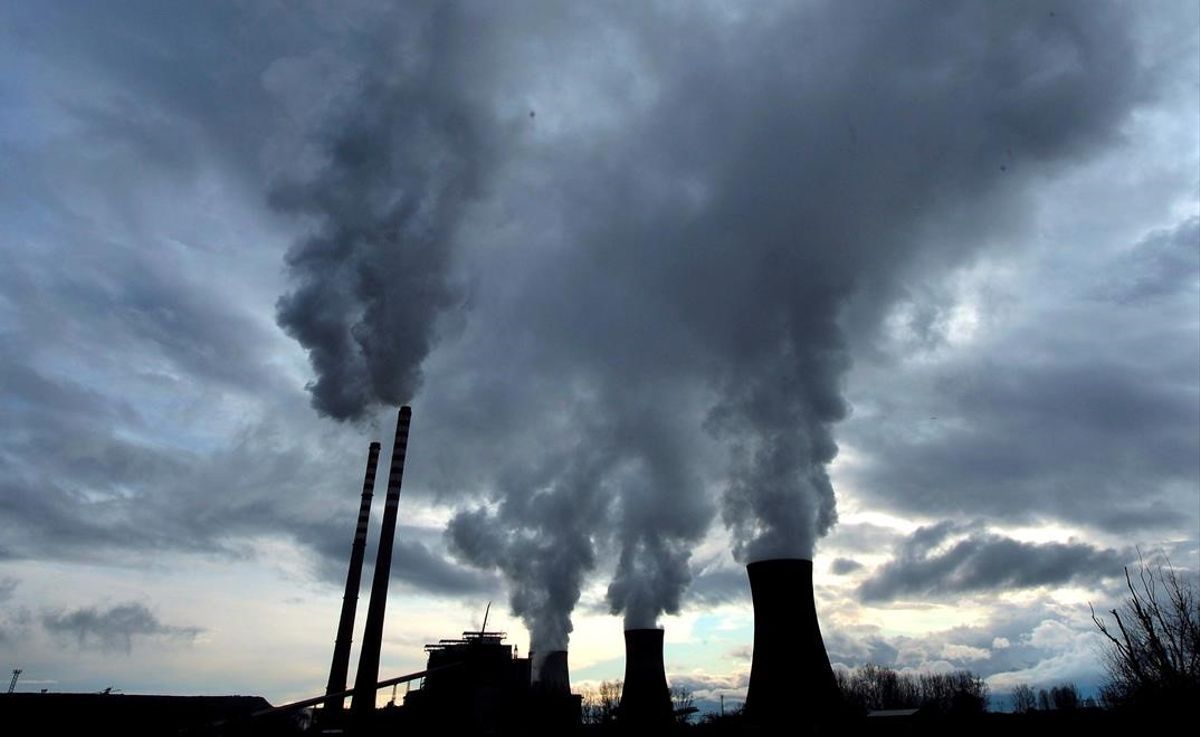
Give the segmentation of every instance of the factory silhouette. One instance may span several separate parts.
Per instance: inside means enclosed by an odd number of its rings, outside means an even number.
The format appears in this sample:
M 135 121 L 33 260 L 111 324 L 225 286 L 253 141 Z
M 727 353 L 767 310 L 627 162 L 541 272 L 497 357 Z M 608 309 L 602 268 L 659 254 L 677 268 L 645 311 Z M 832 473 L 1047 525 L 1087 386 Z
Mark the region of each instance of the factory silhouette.
M 0 694 L 0 727 L 54 734 L 205 737 L 324 735 L 371 737 L 382 735 L 536 737 L 583 735 L 644 737 L 689 732 L 717 737 L 848 734 L 883 735 L 956 735 L 969 732 L 978 737 L 1019 732 L 1028 737 L 1069 733 L 1124 734 L 1171 718 L 1167 711 L 1159 715 L 1092 709 L 1016 714 L 986 713 L 986 692 L 953 691 L 938 706 L 869 712 L 853 703 L 853 689 L 843 694 L 825 649 L 815 609 L 812 560 L 796 558 L 757 560 L 747 565 L 754 615 L 753 655 L 746 699 L 740 711 L 692 725 L 682 718 L 695 709 L 675 710 L 666 677 L 662 628 L 626 628 L 624 678 L 613 718 L 584 724 L 582 696 L 572 692 L 567 650 L 519 655 L 502 632 L 487 630 L 487 611 L 480 629 L 425 645 L 427 664 L 422 671 L 379 679 L 380 653 L 393 546 L 412 412 L 408 406 L 400 408 L 389 467 L 384 513 L 355 679 L 348 687 L 350 657 L 373 495 L 382 447 L 371 442 L 328 681 L 323 695 L 276 706 L 257 696 L 179 696 L 13 692 L 21 671 L 15 670 L 7 694 Z M 377 707 L 378 691 L 404 683 L 410 686 L 402 703 Z
M 358 736 L 391 734 L 528 736 L 581 734 L 648 735 L 669 734 L 679 726 L 665 674 L 662 628 L 626 629 L 624 680 L 614 719 L 603 725 L 582 724 L 582 695 L 572 693 L 567 650 L 519 655 L 502 632 L 488 631 L 486 614 L 481 629 L 426 645 L 427 666 L 419 672 L 380 679 L 379 666 L 392 554 L 412 413 L 407 405 L 399 410 L 388 472 L 383 516 L 355 678 L 348 687 L 352 642 L 373 497 L 381 450 L 379 442 L 370 445 L 329 676 L 324 695 L 274 707 L 260 697 L 193 697 L 86 694 L 10 693 L 0 696 L 0 724 L 30 724 L 55 733 L 143 735 L 278 735 L 299 733 Z M 747 699 L 732 734 L 809 733 L 839 715 L 842 701 L 817 623 L 812 586 L 812 561 L 797 558 L 751 562 L 748 571 L 755 611 L 754 654 Z M 402 703 L 377 707 L 378 691 L 403 683 L 411 686 Z
M 486 630 L 486 613 L 482 629 L 426 645 L 428 660 L 425 671 L 380 681 L 379 676 L 380 651 L 394 537 L 412 413 L 407 405 L 399 410 L 388 474 L 386 498 L 365 626 L 353 688 L 347 688 L 351 646 L 375 480 L 379 463 L 380 443 L 370 445 L 335 646 L 325 696 L 275 708 L 273 714 L 315 705 L 314 728 L 325 733 L 373 734 L 396 733 L 432 734 L 445 729 L 455 734 L 540 735 L 568 734 L 581 730 L 581 696 L 571 692 L 567 650 L 518 657 L 513 647 L 504 643 L 505 633 Z M 840 695 L 819 629 L 812 586 L 812 561 L 797 559 L 776 559 L 750 563 L 748 570 L 755 613 L 754 657 L 744 715 L 752 728 L 772 730 L 796 724 L 798 714 L 814 725 L 826 722 L 839 713 Z M 611 732 L 634 735 L 667 734 L 677 723 L 665 673 L 662 628 L 638 628 L 625 630 L 625 670 L 620 700 Z M 377 691 L 393 684 L 419 681 L 420 687 L 409 691 L 402 704 L 376 709 Z

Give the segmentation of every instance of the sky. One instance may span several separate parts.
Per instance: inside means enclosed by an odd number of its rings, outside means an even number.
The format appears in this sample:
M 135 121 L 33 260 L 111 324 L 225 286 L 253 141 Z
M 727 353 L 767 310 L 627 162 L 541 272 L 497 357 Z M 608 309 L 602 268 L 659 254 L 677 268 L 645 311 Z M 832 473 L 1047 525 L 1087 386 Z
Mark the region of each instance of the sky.
M 665 627 L 667 677 L 703 699 L 745 696 L 753 631 L 745 563 L 777 557 L 812 558 L 820 626 L 834 666 L 883 665 L 906 671 L 973 670 L 997 693 L 1074 681 L 1088 694 L 1103 680 L 1101 641 L 1088 612 L 1120 601 L 1125 566 L 1162 555 L 1194 577 L 1200 561 L 1200 11 L 1192 2 L 610 2 L 40 2 L 0 6 L 0 670 L 23 669 L 17 690 L 263 695 L 275 704 L 320 694 L 326 681 L 369 441 L 389 447 L 399 404 L 414 408 L 381 662 L 381 678 L 423 668 L 423 644 L 481 626 L 484 608 L 522 653 L 567 648 L 576 687 L 622 676 L 624 627 Z

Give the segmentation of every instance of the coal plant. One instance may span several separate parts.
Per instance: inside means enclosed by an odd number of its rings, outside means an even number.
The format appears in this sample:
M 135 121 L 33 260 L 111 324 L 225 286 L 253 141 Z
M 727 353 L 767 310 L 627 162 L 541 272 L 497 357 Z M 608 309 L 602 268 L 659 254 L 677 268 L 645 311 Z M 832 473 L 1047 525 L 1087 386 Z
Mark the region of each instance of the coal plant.
M 554 735 L 571 733 L 581 728 L 581 697 L 572 693 L 567 650 L 552 651 L 538 658 L 520 658 L 500 633 L 482 629 L 428 645 L 426 670 L 380 682 L 378 668 L 393 545 L 412 411 L 406 406 L 399 411 L 389 473 L 385 507 L 351 710 L 354 721 L 342 720 L 351 641 L 380 446 L 374 442 L 370 446 L 326 696 L 299 703 L 324 703 L 317 720 L 324 731 L 369 734 L 406 730 L 421 733 Z M 841 716 L 841 698 L 823 642 L 815 608 L 812 560 L 776 559 L 753 562 L 747 566 L 754 607 L 753 661 L 744 713 L 747 727 L 765 733 L 811 731 Z M 665 735 L 673 729 L 674 714 L 664 666 L 664 630 L 654 628 L 625 629 L 625 672 L 615 725 L 618 735 Z M 380 683 L 420 682 L 400 704 L 377 710 L 374 702 Z
M 840 694 L 824 644 L 816 614 L 813 586 L 813 562 L 805 559 L 771 559 L 751 563 L 747 566 L 754 609 L 753 659 L 745 709 L 747 718 L 760 725 L 774 727 L 785 725 L 820 724 L 837 716 L 841 701 Z
M 670 728 L 673 721 L 673 710 L 666 678 L 663 655 L 663 643 L 664 633 L 662 629 L 639 628 L 624 630 L 626 660 L 624 680 L 617 718 L 619 724 L 627 731 L 634 734 L 658 734 Z

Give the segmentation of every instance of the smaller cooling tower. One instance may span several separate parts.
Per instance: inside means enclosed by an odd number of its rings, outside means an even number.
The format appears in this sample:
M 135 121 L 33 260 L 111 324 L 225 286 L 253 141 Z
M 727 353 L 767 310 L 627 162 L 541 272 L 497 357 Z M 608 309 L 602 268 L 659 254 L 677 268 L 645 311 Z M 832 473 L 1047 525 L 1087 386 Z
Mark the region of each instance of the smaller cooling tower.
M 774 559 L 754 562 L 747 566 L 754 608 L 754 635 L 753 658 L 745 710 L 746 717 L 761 725 L 808 725 L 826 721 L 837 712 L 841 702 L 840 693 L 823 642 L 815 610 L 812 561 L 801 559 Z
M 551 651 L 543 661 L 539 669 L 537 685 L 539 689 L 548 694 L 563 695 L 570 695 L 571 691 L 568 666 L 568 654 L 566 650 Z
M 637 734 L 656 734 L 669 728 L 673 720 L 673 710 L 665 674 L 663 655 L 663 641 L 664 631 L 660 629 L 626 629 L 625 633 L 626 661 L 623 687 L 617 715 L 618 722 L 626 729 Z

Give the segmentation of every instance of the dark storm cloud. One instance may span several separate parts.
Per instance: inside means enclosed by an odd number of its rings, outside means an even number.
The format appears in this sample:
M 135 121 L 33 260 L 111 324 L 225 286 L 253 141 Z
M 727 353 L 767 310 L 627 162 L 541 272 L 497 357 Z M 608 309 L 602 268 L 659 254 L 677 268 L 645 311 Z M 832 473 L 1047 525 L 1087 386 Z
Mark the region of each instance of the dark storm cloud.
M 17 615 L 9 612 L 8 603 L 19 583 L 17 579 L 3 576 L 0 580 L 0 644 L 7 642 L 13 635 L 19 626 Z
M 874 554 L 895 544 L 902 535 L 894 529 L 869 523 L 840 523 L 825 541 L 826 549 L 838 552 L 846 552 L 860 554 Z
M 1143 529 L 1162 536 L 1196 530 L 1195 488 L 1200 479 L 1200 388 L 1196 372 L 1200 354 L 1194 319 L 1198 306 L 1194 284 L 1171 299 L 1106 310 L 1088 296 L 1042 314 L 997 345 L 930 368 L 915 367 L 904 384 L 882 396 L 870 390 L 871 377 L 895 372 L 885 366 L 863 372 L 862 410 L 845 431 L 864 461 L 849 468 L 848 476 L 864 499 L 904 512 L 932 515 L 985 516 L 1027 523 L 1053 518 L 1127 535 Z
M 1135 303 L 1173 296 L 1181 292 L 1194 292 L 1200 272 L 1200 217 L 1192 217 L 1169 229 L 1158 230 L 1148 235 L 1114 265 L 1112 281 L 1096 290 L 1099 297 L 1114 300 L 1120 303 Z
M 246 554 L 246 542 L 262 536 L 285 537 L 314 553 L 317 575 L 335 585 L 344 580 L 360 486 L 352 478 L 362 471 L 344 462 L 339 453 L 321 449 L 319 440 L 287 429 L 281 417 L 266 421 L 208 452 L 178 449 L 141 437 L 144 422 L 130 406 L 62 378 L 45 375 L 8 360 L 20 354 L 8 353 L 0 361 L 0 406 L 6 407 L 10 429 L 0 443 L 5 471 L 0 484 L 0 528 L 9 557 L 22 559 L 127 560 L 168 552 L 214 552 L 238 556 Z M 490 589 L 493 583 L 475 571 L 456 566 L 440 552 L 441 533 L 402 525 L 396 545 L 394 577 L 421 589 L 452 595 L 473 594 Z
M 361 430 L 343 434 L 308 423 L 307 413 L 290 409 L 300 397 L 287 365 L 289 341 L 270 323 L 284 238 L 267 210 L 267 184 L 309 162 L 305 140 L 311 121 L 352 91 L 349 72 L 375 56 L 369 40 L 397 16 L 365 5 L 329 13 L 318 6 L 291 5 L 283 14 L 260 5 L 133 2 L 121 7 L 4 6 L 0 32 L 14 75 L 4 81 L 31 136 L 0 136 L 0 213 L 13 234 L 13 255 L 0 272 L 0 527 L 6 558 L 144 561 L 182 551 L 245 556 L 263 536 L 290 539 L 314 554 L 317 574 L 340 585 L 353 529 L 360 466 L 343 449 L 358 446 Z M 394 575 L 419 587 L 453 595 L 490 586 L 483 576 L 447 561 L 436 545 L 405 539 L 396 550 L 409 559 Z M 335 59 L 325 45 L 340 47 Z
M 42 615 L 41 622 L 44 628 L 52 634 L 75 640 L 80 649 L 132 652 L 134 640 L 158 637 L 187 641 L 191 641 L 202 631 L 198 628 L 165 624 L 143 604 L 131 602 L 105 608 L 95 607 L 84 607 L 69 611 L 47 612 Z
M 844 558 L 837 558 L 832 561 L 831 568 L 832 572 L 837 575 L 845 575 L 863 568 L 863 564 L 852 559 Z
M 690 583 L 687 594 L 688 598 L 704 605 L 715 605 L 732 601 L 749 601 L 750 597 L 749 582 L 744 568 L 708 567 L 697 573 Z
M 499 582 L 473 569 L 454 564 L 443 551 L 440 529 L 397 524 L 392 561 L 391 576 L 393 581 L 402 582 L 416 589 L 448 596 L 475 596 L 496 591 Z M 316 521 L 301 529 L 293 529 L 296 539 L 316 553 L 315 570 L 317 577 L 334 585 L 344 585 L 355 519 L 349 515 L 349 505 L 343 505 L 339 519 Z M 361 579 L 370 582 L 375 558 L 370 554 L 365 561 Z M 378 519 L 369 530 L 368 547 L 373 550 L 378 538 Z
M 925 599 L 969 593 L 1004 591 L 1034 587 L 1094 582 L 1119 576 L 1129 554 L 1080 543 L 1025 543 L 978 529 L 946 522 L 917 530 L 896 549 L 893 559 L 877 569 L 857 589 L 863 602 L 876 603 L 908 598 Z

